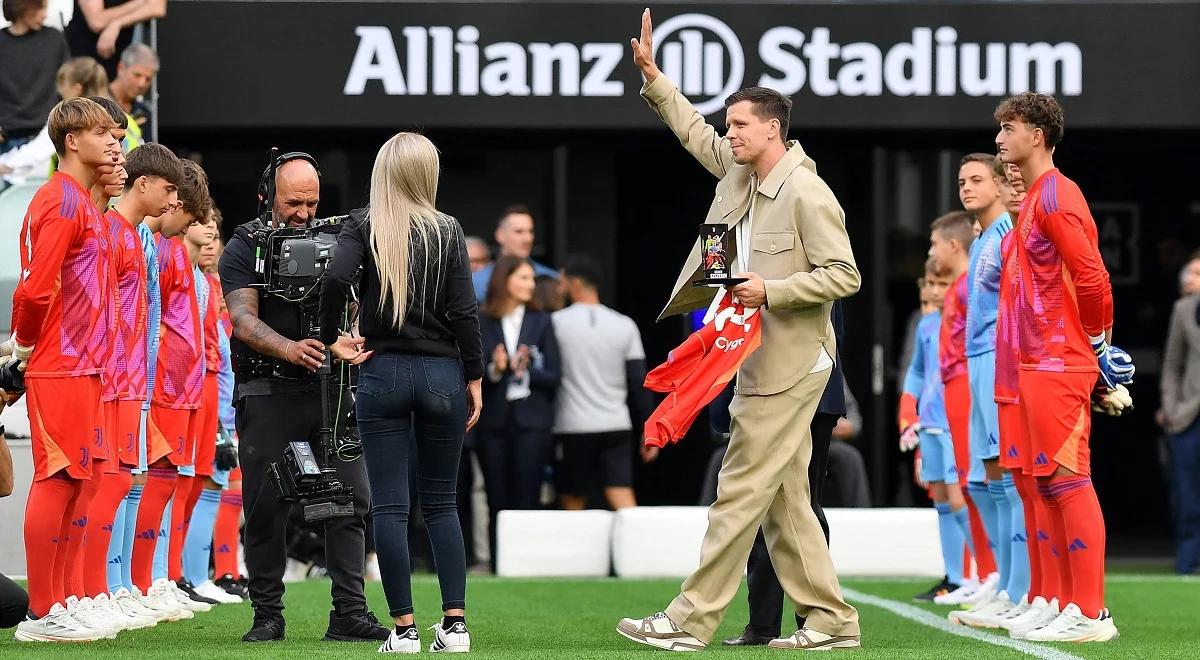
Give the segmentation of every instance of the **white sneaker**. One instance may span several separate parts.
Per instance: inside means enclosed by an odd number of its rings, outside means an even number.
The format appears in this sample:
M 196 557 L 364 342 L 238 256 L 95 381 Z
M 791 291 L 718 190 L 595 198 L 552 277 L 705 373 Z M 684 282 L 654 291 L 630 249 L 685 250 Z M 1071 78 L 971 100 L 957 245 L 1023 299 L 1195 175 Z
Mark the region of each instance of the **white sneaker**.
M 949 593 L 936 596 L 933 602 L 938 605 L 960 605 L 964 603 L 966 599 L 974 595 L 981 587 L 980 583 L 974 580 L 965 580 L 962 585 Z
M 630 640 L 653 647 L 676 651 L 700 651 L 706 647 L 706 643 L 677 627 L 673 621 L 663 612 L 658 612 L 650 616 L 640 619 L 622 618 L 616 628 L 617 632 Z
M 1031 608 L 1027 596 L 1023 596 L 1021 600 L 1015 603 L 1015 606 L 999 617 L 998 621 L 999 627 L 1005 630 L 1009 630 L 1011 622 L 1028 612 Z
M 134 630 L 153 626 L 157 624 L 157 619 L 149 616 L 135 615 L 126 612 L 120 607 L 104 592 L 93 598 L 93 607 L 108 613 L 114 623 L 122 630 Z
M 144 606 L 135 598 L 131 592 L 122 587 L 112 594 L 109 599 L 110 608 L 123 614 L 131 621 L 136 620 L 144 622 L 144 625 L 139 625 L 131 629 L 155 627 L 160 619 L 160 613 Z
M 768 643 L 769 648 L 780 649 L 821 650 L 856 648 L 861 648 L 860 635 L 844 636 L 833 636 L 813 630 L 805 628 L 798 631 L 788 638 L 776 639 Z
M 109 613 L 94 608 L 92 599 L 86 597 L 82 599 L 72 595 L 67 598 L 66 608 L 72 617 L 81 624 L 96 631 L 104 637 L 110 639 L 115 639 L 120 629 L 115 623 Z
M 302 582 L 308 579 L 308 572 L 310 565 L 294 559 L 288 558 L 285 565 L 285 570 L 282 579 L 283 583 L 289 583 Z
M 35 620 L 26 620 L 18 623 L 14 637 L 16 641 L 35 642 L 84 642 L 104 639 L 106 635 L 84 625 L 74 618 L 61 603 L 55 603 L 45 617 Z
M 435 638 L 430 647 L 430 652 L 466 653 L 470 651 L 470 636 L 465 624 L 461 622 L 455 622 L 448 631 L 443 629 L 442 623 L 436 624 L 430 628 L 435 631 Z
M 1030 609 L 1026 613 L 1015 619 L 1009 621 L 1007 627 L 1012 639 L 1024 639 L 1029 632 L 1045 626 L 1057 618 L 1060 612 L 1056 598 L 1048 602 L 1043 597 L 1039 596 L 1034 599 Z
M 134 602 L 139 606 L 154 615 L 159 622 L 166 621 L 176 621 L 182 618 L 179 614 L 179 610 L 173 607 L 166 608 L 161 605 L 156 598 L 152 598 L 147 594 L 143 594 L 138 587 L 134 586 L 130 594 Z
M 180 603 L 168 586 L 169 580 L 161 579 L 150 587 L 147 597 L 148 603 L 152 608 L 168 613 L 168 620 L 175 621 L 194 618 L 194 612 Z
M 1002 591 L 991 600 L 967 611 L 951 612 L 948 618 L 951 622 L 975 627 L 995 629 L 999 627 L 999 620 L 1016 605 L 1012 603 L 1006 591 Z
M 414 627 L 407 630 L 404 636 L 397 635 L 395 628 L 392 629 L 388 639 L 383 642 L 377 651 L 380 653 L 393 653 L 416 654 L 421 651 L 421 644 L 418 631 Z
M 982 602 L 992 599 L 998 590 L 999 578 L 999 574 L 994 572 L 989 575 L 975 592 L 969 597 L 965 598 L 961 604 L 967 606 L 974 606 Z
M 211 605 L 192 600 L 186 593 L 181 590 L 175 582 L 165 578 L 161 578 L 156 580 L 152 589 L 157 588 L 163 593 L 174 599 L 177 604 L 183 609 L 189 610 L 194 613 L 197 612 L 207 612 L 213 609 Z
M 1051 642 L 1101 642 L 1115 640 L 1120 636 L 1111 614 L 1107 609 L 1103 610 L 1098 618 L 1094 619 L 1085 616 L 1077 605 L 1071 603 L 1048 625 L 1030 632 L 1025 637 L 1028 641 Z
M 239 604 L 243 602 L 240 597 L 229 593 L 216 586 L 211 580 L 207 580 L 195 587 L 196 594 L 217 601 L 223 604 Z

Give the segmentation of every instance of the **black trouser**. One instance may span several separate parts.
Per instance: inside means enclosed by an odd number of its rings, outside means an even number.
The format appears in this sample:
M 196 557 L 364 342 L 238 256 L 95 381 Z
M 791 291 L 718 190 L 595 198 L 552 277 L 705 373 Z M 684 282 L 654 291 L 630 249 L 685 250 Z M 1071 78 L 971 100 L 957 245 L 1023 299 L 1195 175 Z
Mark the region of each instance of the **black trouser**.
M 413 613 L 408 525 L 411 507 L 413 479 L 428 533 L 441 589 L 443 610 L 465 608 L 466 570 L 463 541 L 456 507 L 456 483 L 467 419 L 465 384 L 461 362 L 455 358 L 430 357 L 385 353 L 368 360 L 361 369 L 357 403 L 357 417 L 371 485 L 376 546 L 384 589 L 392 618 Z
M 0 629 L 12 628 L 25 619 L 28 613 L 29 597 L 25 590 L 4 575 L 0 575 Z
M 476 448 L 481 464 L 489 511 L 489 528 L 492 566 L 495 570 L 497 559 L 496 534 L 496 522 L 499 511 L 539 509 L 541 487 L 544 479 L 551 437 L 550 430 L 541 428 L 522 428 L 515 423 L 510 412 L 507 423 L 503 427 L 480 430 Z
M 324 462 L 325 450 L 319 444 L 318 432 L 321 425 L 320 396 L 315 386 L 311 390 L 278 394 L 242 396 L 236 403 L 236 424 L 240 440 L 239 459 L 243 474 L 243 503 L 245 515 L 245 557 L 249 578 L 249 593 L 257 616 L 277 615 L 283 611 L 283 577 L 286 559 L 286 528 L 290 505 L 280 501 L 267 473 L 267 464 L 280 460 L 287 444 L 294 441 L 309 441 L 316 455 Z M 335 610 L 342 615 L 366 609 L 363 576 L 365 561 L 365 517 L 371 504 L 365 463 L 361 458 L 349 463 L 333 458 L 332 463 L 340 480 L 354 489 L 354 516 L 330 518 L 324 523 L 327 572 L 332 581 L 332 599 Z
M 750 628 L 755 634 L 774 637 L 780 637 L 784 593 L 770 559 L 763 534 L 760 528 L 748 559 L 747 572 Z M 820 503 L 832 433 L 840 415 L 817 412 L 810 426 L 813 446 L 809 472 L 811 506 L 820 523 L 828 544 L 829 536 L 829 527 Z M 797 615 L 797 627 L 803 627 L 803 620 Z

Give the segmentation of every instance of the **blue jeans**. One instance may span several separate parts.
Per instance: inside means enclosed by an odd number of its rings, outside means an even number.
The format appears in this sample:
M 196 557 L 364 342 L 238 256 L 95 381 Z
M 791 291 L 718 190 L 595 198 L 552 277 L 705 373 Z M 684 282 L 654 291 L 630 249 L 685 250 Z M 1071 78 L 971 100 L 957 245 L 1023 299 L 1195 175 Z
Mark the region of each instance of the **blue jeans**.
M 375 546 L 380 566 L 382 581 L 391 616 L 397 617 L 413 613 L 408 526 L 410 511 L 410 476 L 416 479 L 416 491 L 428 532 L 441 589 L 443 610 L 465 608 L 466 579 L 465 549 L 457 511 L 456 484 L 467 418 L 465 380 L 460 360 L 383 352 L 362 364 L 356 406 L 357 418 L 371 490 Z
M 1174 502 L 1177 549 L 1176 569 L 1178 573 L 1189 574 L 1200 570 L 1200 417 L 1184 431 L 1170 436 L 1172 492 Z

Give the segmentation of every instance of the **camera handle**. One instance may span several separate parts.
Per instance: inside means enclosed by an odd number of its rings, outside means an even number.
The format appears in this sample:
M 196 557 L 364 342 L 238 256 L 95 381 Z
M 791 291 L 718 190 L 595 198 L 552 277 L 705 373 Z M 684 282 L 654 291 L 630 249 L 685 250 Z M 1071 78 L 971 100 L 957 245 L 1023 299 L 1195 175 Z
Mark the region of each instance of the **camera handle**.
M 334 434 L 329 391 L 332 367 L 332 355 L 327 349 L 321 365 L 316 372 L 320 389 L 321 423 L 318 433 L 319 440 L 321 444 L 323 457 L 322 472 L 331 473 L 336 473 L 333 463 L 335 456 L 333 444 Z M 339 397 L 341 392 L 339 387 Z

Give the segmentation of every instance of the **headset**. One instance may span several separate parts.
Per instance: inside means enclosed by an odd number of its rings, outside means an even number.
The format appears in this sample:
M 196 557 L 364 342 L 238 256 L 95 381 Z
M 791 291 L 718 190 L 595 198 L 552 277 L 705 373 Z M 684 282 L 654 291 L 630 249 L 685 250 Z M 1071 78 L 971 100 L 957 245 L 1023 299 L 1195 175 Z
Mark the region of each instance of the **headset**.
M 257 187 L 258 209 L 257 215 L 261 218 L 265 212 L 270 212 L 274 204 L 276 171 L 285 163 L 296 160 L 302 160 L 311 164 L 316 171 L 319 179 L 321 172 L 316 159 L 311 155 L 305 152 L 296 151 L 280 154 L 279 147 L 272 147 L 268 153 L 268 164 L 261 176 Z

